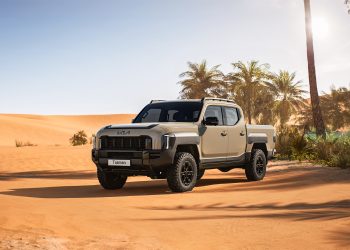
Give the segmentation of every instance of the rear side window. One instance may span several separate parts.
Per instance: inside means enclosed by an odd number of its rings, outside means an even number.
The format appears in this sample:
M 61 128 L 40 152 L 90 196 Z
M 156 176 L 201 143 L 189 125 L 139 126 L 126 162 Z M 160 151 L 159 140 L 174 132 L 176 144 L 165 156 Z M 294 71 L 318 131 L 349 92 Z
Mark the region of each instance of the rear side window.
M 225 121 L 225 125 L 232 126 L 238 123 L 239 119 L 238 109 L 231 107 L 224 107 L 224 113 Z
M 218 126 L 219 125 L 223 125 L 223 118 L 222 111 L 220 106 L 208 106 L 205 112 L 204 116 L 205 120 L 207 117 L 217 117 L 219 122 Z

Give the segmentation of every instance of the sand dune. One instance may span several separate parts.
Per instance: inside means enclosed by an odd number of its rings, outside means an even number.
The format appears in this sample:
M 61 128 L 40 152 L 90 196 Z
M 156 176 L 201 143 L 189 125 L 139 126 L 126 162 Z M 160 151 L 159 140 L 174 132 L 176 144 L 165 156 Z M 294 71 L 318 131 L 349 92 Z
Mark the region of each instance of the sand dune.
M 128 123 L 136 115 L 130 114 L 100 115 L 82 115 L 72 116 L 54 115 L 50 116 L 36 115 L 4 114 L 0 114 L 0 146 L 15 146 L 15 140 L 19 140 L 24 142 L 28 141 L 35 144 L 42 145 L 53 145 L 57 144 L 64 145 L 69 145 L 69 139 L 72 135 L 74 133 L 79 130 L 85 130 L 89 136 L 104 125 L 120 123 Z

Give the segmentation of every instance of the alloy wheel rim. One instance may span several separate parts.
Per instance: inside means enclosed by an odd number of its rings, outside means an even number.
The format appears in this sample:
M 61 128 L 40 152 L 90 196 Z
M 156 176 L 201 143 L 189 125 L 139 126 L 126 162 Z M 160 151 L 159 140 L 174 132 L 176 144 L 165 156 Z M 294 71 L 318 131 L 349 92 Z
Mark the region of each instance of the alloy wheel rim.
M 189 186 L 192 183 L 194 174 L 194 170 L 192 165 L 189 161 L 185 161 L 181 169 L 180 178 L 181 176 L 181 181 L 185 186 Z
M 264 171 L 264 161 L 261 156 L 258 156 L 256 162 L 256 172 L 259 176 L 263 175 Z

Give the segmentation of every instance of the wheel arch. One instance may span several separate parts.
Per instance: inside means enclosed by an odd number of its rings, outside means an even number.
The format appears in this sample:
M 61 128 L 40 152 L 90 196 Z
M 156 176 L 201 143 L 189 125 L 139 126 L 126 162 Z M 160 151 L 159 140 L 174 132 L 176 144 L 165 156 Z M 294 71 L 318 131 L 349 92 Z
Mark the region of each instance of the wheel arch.
M 263 151 L 265 155 L 266 159 L 267 162 L 268 156 L 267 146 L 266 143 L 254 143 L 252 147 L 252 152 L 255 149 L 259 149 Z
M 179 152 L 186 152 L 192 154 L 196 161 L 197 165 L 198 166 L 199 166 L 200 160 L 199 152 L 197 144 L 179 144 L 181 145 L 177 145 L 176 149 L 176 153 Z

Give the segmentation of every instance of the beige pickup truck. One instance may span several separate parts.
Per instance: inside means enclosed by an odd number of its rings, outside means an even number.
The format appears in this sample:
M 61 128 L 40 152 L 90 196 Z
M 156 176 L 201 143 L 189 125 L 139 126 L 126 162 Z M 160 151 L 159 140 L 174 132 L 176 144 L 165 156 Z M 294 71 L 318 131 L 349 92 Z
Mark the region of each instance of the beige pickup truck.
M 92 158 L 97 167 L 97 176 L 102 187 L 106 189 L 117 189 L 123 187 L 128 177 L 139 175 L 148 176 L 153 179 L 166 179 L 170 189 L 175 192 L 183 192 L 192 190 L 196 184 L 197 180 L 201 179 L 207 169 L 218 169 L 222 172 L 226 172 L 234 168 L 244 168 L 246 176 L 249 181 L 259 181 L 265 177 L 267 161 L 274 156 L 276 136 L 273 126 L 265 125 L 246 125 L 242 109 L 231 100 L 212 98 L 197 100 L 153 101 L 142 109 L 131 124 L 119 125 L 108 125 L 99 130 L 93 140 Z

